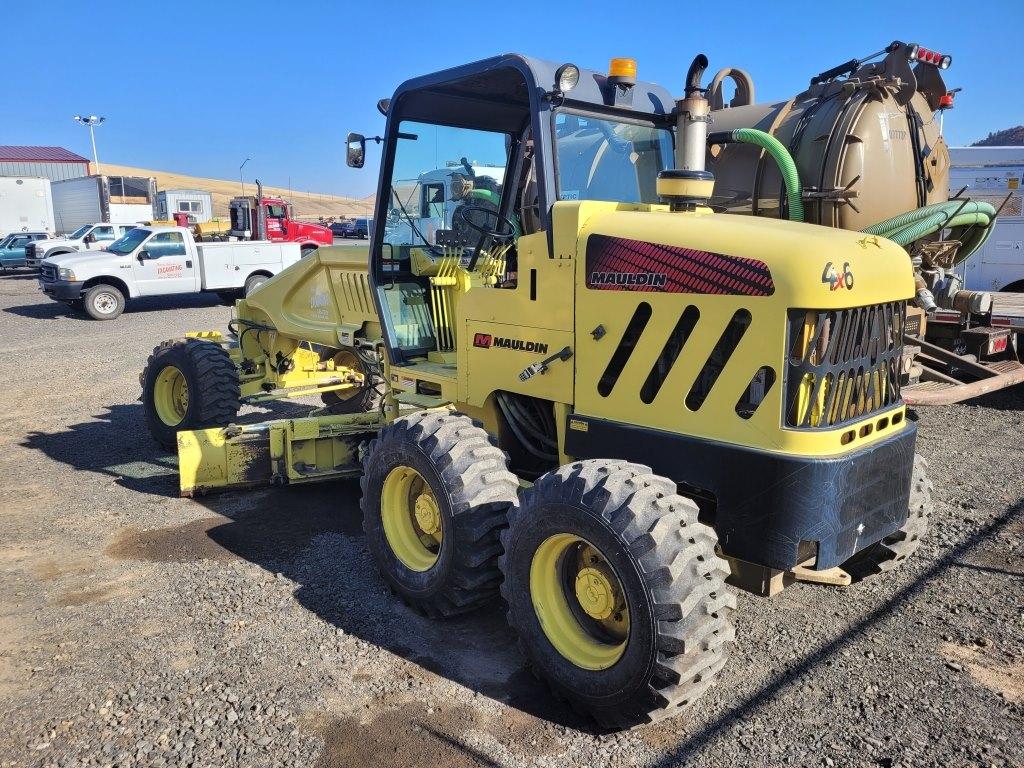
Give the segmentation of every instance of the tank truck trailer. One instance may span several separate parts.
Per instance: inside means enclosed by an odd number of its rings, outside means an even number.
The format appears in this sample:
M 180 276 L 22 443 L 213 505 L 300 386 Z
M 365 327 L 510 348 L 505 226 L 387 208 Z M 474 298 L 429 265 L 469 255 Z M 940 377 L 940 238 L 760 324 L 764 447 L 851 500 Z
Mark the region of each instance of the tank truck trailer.
M 635 61 L 615 58 L 607 74 L 509 54 L 409 80 L 379 106 L 387 117 L 375 220 L 405 218 L 395 183 L 432 170 L 425 157 L 470 158 L 502 169 L 495 208 L 466 197 L 429 236 L 418 226 L 375 227 L 368 250 L 321 248 L 238 301 L 231 337 L 209 334 L 159 346 L 143 371 L 143 398 L 153 431 L 165 442 L 177 431 L 182 493 L 361 476 L 363 525 L 376 565 L 398 596 L 428 616 L 451 617 L 504 595 L 509 620 L 533 666 L 554 688 L 607 727 L 626 727 L 676 714 L 714 683 L 734 639 L 732 585 L 769 596 L 797 579 L 840 584 L 888 572 L 916 550 L 927 526 L 931 490 L 900 391 L 906 305 L 915 295 L 914 270 L 905 250 L 885 237 L 792 221 L 716 212 L 706 205 L 717 183 L 705 164 L 709 105 L 701 84 L 706 58 L 695 59 L 678 102 L 663 87 L 637 80 Z M 225 427 L 207 419 L 212 402 L 275 389 L 293 375 L 321 381 L 349 367 L 348 392 L 366 411 Z M 857 277 L 840 291 L 821 278 L 829 263 Z M 367 139 L 349 134 L 348 164 L 362 167 Z
M 950 198 L 950 160 L 939 117 L 953 105 L 955 91 L 948 91 L 941 74 L 951 66 L 952 57 L 924 47 L 897 41 L 865 59 L 854 59 L 814 76 L 804 92 L 776 104 L 756 104 L 751 76 L 735 67 L 721 70 L 710 83 L 711 123 L 706 165 L 716 178 L 711 206 L 724 211 L 785 218 L 884 236 L 905 247 L 913 263 L 916 289 L 906 317 L 901 393 L 904 401 L 915 406 L 952 403 L 1024 382 L 1024 342 L 1018 332 L 1024 325 L 1024 295 L 1000 296 L 1002 308 L 994 313 L 991 293 L 964 289 L 961 266 L 986 243 L 1003 201 L 971 200 L 960 189 Z M 832 262 L 820 277 L 834 290 L 842 291 L 855 284 L 856 274 Z M 724 91 L 731 80 L 736 93 L 726 105 Z

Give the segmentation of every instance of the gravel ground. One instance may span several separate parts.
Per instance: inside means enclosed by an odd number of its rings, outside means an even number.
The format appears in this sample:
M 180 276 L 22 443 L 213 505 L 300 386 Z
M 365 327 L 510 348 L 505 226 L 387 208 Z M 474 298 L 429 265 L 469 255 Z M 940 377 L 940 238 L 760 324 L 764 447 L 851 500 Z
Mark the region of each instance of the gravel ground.
M 526 672 L 498 608 L 455 621 L 435 624 L 418 617 L 391 598 L 371 564 L 360 529 L 357 483 L 227 494 L 195 501 L 177 498 L 173 459 L 155 450 L 144 427 L 136 377 L 153 345 L 188 329 L 223 328 L 230 311 L 204 297 L 144 300 L 113 323 L 90 322 L 43 298 L 31 277 L 0 277 L 0 376 L 6 396 L 0 426 L 0 766 L 361 766 L 682 765 L 934 766 L 1024 765 L 1024 612 L 1021 540 L 1024 532 L 1024 396 L 1003 393 L 977 403 L 922 412 L 920 450 L 930 460 L 937 498 L 932 530 L 918 557 L 885 582 L 843 589 L 797 584 L 772 601 L 739 595 L 738 644 L 717 686 L 681 719 L 620 734 L 598 734 L 556 702 Z

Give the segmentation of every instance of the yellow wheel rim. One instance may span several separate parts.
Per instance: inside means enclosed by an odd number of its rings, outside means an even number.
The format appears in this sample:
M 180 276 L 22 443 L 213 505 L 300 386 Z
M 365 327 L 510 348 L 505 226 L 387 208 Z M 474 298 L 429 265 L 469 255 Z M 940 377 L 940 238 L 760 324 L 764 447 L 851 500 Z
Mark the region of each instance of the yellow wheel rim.
M 177 367 L 167 366 L 160 371 L 155 382 L 153 396 L 155 409 L 161 421 L 170 426 L 178 426 L 184 419 L 188 410 L 189 400 L 189 393 L 187 381 L 182 373 Z
M 397 558 L 411 570 L 421 572 L 427 571 L 437 562 L 443 538 L 443 526 L 439 505 L 430 487 L 419 472 L 403 464 L 393 469 L 385 479 L 381 497 L 381 516 L 386 540 Z
M 628 640 L 630 621 L 625 595 L 621 582 L 605 556 L 591 543 L 575 535 L 563 533 L 554 535 L 544 540 L 533 555 L 530 572 L 531 600 L 545 635 L 559 653 L 578 667 L 590 670 L 602 670 L 613 666 L 623 655 Z
M 344 369 L 346 368 L 358 374 L 363 375 L 364 370 L 361 362 L 352 352 L 344 351 L 334 357 L 335 370 Z M 333 391 L 334 395 L 341 400 L 348 400 L 359 395 L 361 391 L 361 387 L 356 386 L 346 389 L 342 389 Z

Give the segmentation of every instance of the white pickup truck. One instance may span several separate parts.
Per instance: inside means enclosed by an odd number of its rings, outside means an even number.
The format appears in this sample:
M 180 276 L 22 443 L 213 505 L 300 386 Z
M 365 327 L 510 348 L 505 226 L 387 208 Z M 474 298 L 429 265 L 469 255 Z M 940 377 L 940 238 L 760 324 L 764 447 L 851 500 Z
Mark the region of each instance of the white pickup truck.
M 134 228 L 104 249 L 58 255 L 48 259 L 40 265 L 39 287 L 49 298 L 83 308 L 90 317 L 100 320 L 114 319 L 121 314 L 128 298 L 214 292 L 226 299 L 239 295 L 247 295 L 265 281 L 301 258 L 299 244 L 258 241 L 196 244 L 189 229 L 169 226 L 143 226 Z
M 26 267 L 37 268 L 43 260 L 52 256 L 86 250 L 101 249 L 110 244 L 138 225 L 134 223 L 121 224 L 117 223 L 101 222 L 81 226 L 69 235 L 36 241 L 26 248 Z

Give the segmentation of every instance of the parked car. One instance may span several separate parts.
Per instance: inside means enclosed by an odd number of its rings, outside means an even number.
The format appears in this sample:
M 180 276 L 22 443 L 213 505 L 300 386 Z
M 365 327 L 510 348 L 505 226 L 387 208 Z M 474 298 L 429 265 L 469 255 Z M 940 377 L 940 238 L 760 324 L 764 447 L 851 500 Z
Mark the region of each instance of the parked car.
M 354 236 L 356 237 L 365 239 L 369 237 L 372 227 L 373 218 L 357 218 L 354 222 L 355 232 Z
M 335 238 L 345 238 L 352 237 L 355 232 L 355 224 L 351 221 L 342 221 L 338 222 L 333 222 L 328 226 Z
M 0 239 L 0 267 L 5 273 L 8 269 L 26 267 L 26 247 L 29 243 L 50 238 L 49 234 L 45 232 L 14 232 Z

